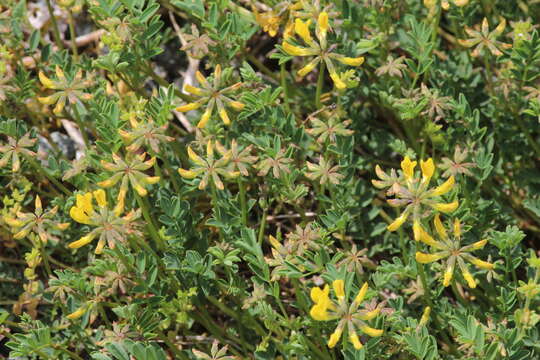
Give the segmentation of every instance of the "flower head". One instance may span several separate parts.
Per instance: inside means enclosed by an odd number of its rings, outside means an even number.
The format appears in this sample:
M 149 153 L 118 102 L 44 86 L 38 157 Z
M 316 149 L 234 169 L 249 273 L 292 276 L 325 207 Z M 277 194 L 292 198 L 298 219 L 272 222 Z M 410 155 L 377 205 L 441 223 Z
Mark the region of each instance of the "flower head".
M 35 209 L 33 213 L 29 213 L 17 212 L 16 218 L 5 217 L 4 219 L 6 223 L 15 229 L 14 239 L 20 239 L 25 238 L 31 231 L 38 235 L 42 242 L 47 242 L 48 238 L 50 238 L 49 229 L 64 230 L 71 224 L 67 223 L 59 223 L 53 220 L 59 208 L 56 206 L 49 210 L 43 212 L 42 203 L 40 197 L 36 195 L 35 202 Z
M 125 160 L 114 154 L 112 155 L 113 159 L 113 164 L 102 160 L 101 163 L 104 169 L 114 173 L 108 179 L 98 183 L 98 187 L 109 188 L 115 185 L 121 180 L 120 190 L 117 198 L 118 202 L 114 210 L 118 215 L 123 212 L 125 200 L 129 185 L 142 197 L 147 195 L 146 186 L 157 183 L 161 178 L 157 176 L 149 176 L 143 173 L 154 165 L 156 159 L 153 157 L 145 161 L 146 153 L 129 157 Z
M 476 288 L 476 282 L 470 272 L 466 263 L 466 261 L 482 269 L 491 270 L 494 266 L 493 264 L 479 259 L 470 254 L 470 252 L 483 248 L 488 240 L 481 240 L 472 244 L 464 246 L 461 245 L 461 225 L 458 219 L 454 220 L 452 233 L 448 233 L 442 223 L 439 215 L 437 214 L 434 219 L 434 226 L 438 235 L 439 240 L 436 240 L 418 224 L 419 239 L 437 251 L 433 253 L 416 252 L 416 260 L 421 263 L 428 263 L 441 260 L 445 260 L 445 270 L 443 280 L 443 284 L 446 288 L 450 284 L 457 264 L 461 272 L 469 287 Z
M 225 88 L 222 83 L 222 73 L 221 66 L 218 64 L 215 69 L 213 76 L 213 81 L 210 81 L 204 77 L 200 71 L 196 71 L 196 77 L 201 88 L 196 87 L 186 84 L 183 88 L 198 99 L 194 102 L 183 105 L 176 108 L 177 111 L 184 112 L 197 109 L 204 105 L 206 107 L 197 127 L 204 128 L 211 117 L 215 108 L 217 107 L 217 112 L 225 125 L 230 125 L 230 119 L 224 105 L 226 105 L 238 111 L 242 110 L 245 105 L 238 101 L 231 99 L 229 94 L 240 88 L 242 85 L 241 81 Z
M 497 40 L 504 30 L 506 26 L 506 20 L 503 18 L 497 27 L 493 31 L 489 32 L 489 24 L 487 18 L 484 18 L 480 30 L 470 29 L 472 28 L 465 28 L 466 33 L 468 34 L 470 38 L 466 40 L 462 39 L 458 40 L 459 44 L 465 47 L 470 48 L 476 46 L 472 53 L 473 58 L 479 56 L 483 51 L 486 46 L 493 56 L 500 56 L 504 53 L 501 50 L 512 48 L 512 44 L 507 44 Z
M 56 77 L 54 80 L 47 77 L 41 70 L 38 75 L 41 83 L 45 88 L 55 90 L 56 92 L 49 96 L 37 98 L 42 103 L 48 105 L 56 104 L 56 105 L 53 111 L 56 114 L 60 114 L 68 101 L 69 104 L 81 103 L 81 100 L 89 100 L 94 96 L 90 93 L 85 92 L 93 82 L 90 76 L 83 80 L 83 74 L 81 69 L 73 76 L 66 76 L 63 70 L 57 65 L 55 69 Z
M 140 210 L 130 212 L 122 218 L 116 211 L 109 210 L 105 191 L 101 189 L 95 191 L 76 195 L 76 203 L 70 210 L 70 216 L 77 222 L 94 227 L 91 232 L 68 245 L 69 248 L 76 249 L 86 245 L 93 241 L 95 238 L 99 238 L 95 251 L 96 254 L 100 254 L 107 243 L 110 248 L 114 248 L 116 242 L 125 240 L 125 239 L 131 231 L 131 223 L 140 218 Z
M 24 136 L 19 139 L 15 139 L 11 137 L 7 136 L 8 144 L 0 146 L 0 152 L 2 155 L 0 159 L 0 168 L 6 166 L 11 158 L 12 162 L 12 172 L 17 172 L 20 168 L 20 156 L 28 156 L 32 157 L 36 156 L 36 153 L 28 149 L 34 145 L 38 138 L 30 139 L 30 133 L 26 133 Z
M 323 288 L 315 287 L 311 289 L 311 298 L 314 304 L 310 311 L 312 318 L 318 321 L 340 320 L 334 332 L 330 337 L 327 344 L 332 349 L 340 339 L 345 329 L 348 333 L 349 339 L 356 350 L 361 349 L 363 346 L 358 337 L 357 331 L 359 331 L 373 337 L 382 336 L 383 330 L 376 329 L 369 326 L 366 322 L 376 317 L 380 311 L 379 307 L 369 311 L 359 309 L 360 305 L 363 301 L 368 289 L 368 284 L 365 282 L 352 303 L 348 302 L 345 291 L 344 281 L 339 279 L 332 282 L 333 290 L 336 300 L 330 298 L 330 288 L 328 284 Z
M 434 161 L 430 158 L 425 161 L 420 161 L 421 175 L 420 178 L 415 170 L 417 166 L 417 161 L 412 161 L 407 155 L 401 163 L 402 177 L 398 177 L 394 172 L 388 175 L 382 171 L 379 167 L 376 167 L 377 174 L 381 180 L 374 180 L 373 183 L 376 187 L 381 188 L 390 187 L 388 194 L 395 195 L 395 198 L 387 200 L 390 205 L 396 207 L 405 207 L 400 216 L 393 221 L 388 227 L 388 231 L 396 231 L 410 217 L 412 217 L 413 223 L 413 229 L 418 225 L 420 220 L 434 210 L 440 212 L 446 213 L 453 212 L 458 206 L 458 200 L 448 203 L 444 203 L 440 202 L 440 196 L 446 194 L 453 188 L 455 181 L 452 175 L 445 182 L 438 186 L 434 187 L 430 187 L 430 182 L 435 170 L 435 166 Z M 417 233 L 415 230 L 415 239 L 418 240 Z
M 198 155 L 188 146 L 187 150 L 189 158 L 194 165 L 190 170 L 179 168 L 178 171 L 181 176 L 186 179 L 192 179 L 200 177 L 199 188 L 201 190 L 205 189 L 209 182 L 211 180 L 218 190 L 224 190 L 224 185 L 219 175 L 229 178 L 235 178 L 240 175 L 240 171 L 234 171 L 229 168 L 229 164 L 231 159 L 231 150 L 227 150 L 222 146 L 215 146 L 210 139 L 206 147 L 206 157 L 202 157 Z M 222 157 L 218 158 L 215 155 L 214 147 L 221 156 Z
M 167 129 L 167 125 L 157 126 L 153 120 L 149 119 L 144 122 L 139 122 L 132 116 L 130 119 L 131 128 L 129 131 L 120 129 L 118 131 L 120 135 L 129 145 L 126 149 L 128 152 L 133 153 L 137 151 L 142 146 L 149 148 L 156 154 L 159 153 L 159 144 L 166 142 L 170 142 L 174 140 L 172 137 L 165 135 L 165 130 Z
M 288 54 L 293 56 L 308 57 L 314 57 L 302 68 L 298 71 L 298 75 L 303 77 L 315 69 L 320 62 L 324 63 L 335 85 L 339 89 L 345 89 L 347 86 L 337 71 L 333 61 L 336 60 L 345 65 L 354 66 L 360 66 L 364 61 L 364 57 L 349 57 L 333 52 L 334 46 L 330 46 L 327 41 L 327 37 L 328 31 L 332 29 L 329 24 L 328 13 L 325 10 L 318 15 L 315 31 L 315 38 L 312 37 L 310 29 L 311 20 L 304 21 L 298 18 L 295 20 L 294 27 L 296 35 L 300 37 L 305 46 L 297 46 L 287 39 L 282 44 L 283 50 Z
M 319 158 L 319 164 L 315 164 L 308 161 L 306 163 L 307 168 L 306 177 L 312 180 L 319 180 L 320 185 L 324 184 L 329 183 L 336 185 L 340 183 L 340 180 L 344 178 L 344 175 L 340 174 L 338 171 L 340 167 L 339 165 L 333 165 L 331 161 L 326 161 L 321 155 Z

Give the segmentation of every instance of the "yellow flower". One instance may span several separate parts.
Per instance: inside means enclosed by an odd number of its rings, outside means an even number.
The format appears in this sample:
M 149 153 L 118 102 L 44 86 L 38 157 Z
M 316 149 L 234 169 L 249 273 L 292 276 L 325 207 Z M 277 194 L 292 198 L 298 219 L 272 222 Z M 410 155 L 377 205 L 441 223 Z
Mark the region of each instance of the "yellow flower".
M 206 158 L 204 159 L 195 153 L 189 145 L 187 148 L 188 158 L 196 165 L 190 170 L 179 168 L 178 171 L 181 176 L 186 179 L 193 179 L 200 176 L 201 178 L 198 188 L 201 190 L 205 189 L 208 184 L 211 180 L 215 187 L 220 190 L 224 190 L 224 185 L 220 176 L 223 176 L 230 179 L 238 177 L 241 173 L 238 171 L 233 171 L 230 167 L 230 162 L 232 154 L 231 150 L 227 150 L 222 146 L 216 146 L 209 140 L 206 147 Z M 214 145 L 217 149 L 217 152 L 222 156 L 218 160 L 214 155 Z
M 367 292 L 368 284 L 365 282 L 352 303 L 347 302 L 345 287 L 345 283 L 341 278 L 333 281 L 332 285 L 333 291 L 337 301 L 330 298 L 330 288 L 327 283 L 323 289 L 316 287 L 311 289 L 311 298 L 314 304 L 310 312 L 311 317 L 318 321 L 322 321 L 339 320 L 334 332 L 330 336 L 327 343 L 329 348 L 335 347 L 339 341 L 345 328 L 349 334 L 349 338 L 355 349 L 359 349 L 363 347 L 357 335 L 357 330 L 372 337 L 382 336 L 383 330 L 375 329 L 366 324 L 366 322 L 376 317 L 380 311 L 379 307 L 370 311 L 358 309 L 363 300 Z
M 70 210 L 70 216 L 77 222 L 95 227 L 90 232 L 79 239 L 68 244 L 68 248 L 77 249 L 89 244 L 96 238 L 99 238 L 95 251 L 96 254 L 100 254 L 106 243 L 112 248 L 114 248 L 116 241 L 124 241 L 129 233 L 135 235 L 140 234 L 131 228 L 133 221 L 140 217 L 140 211 L 132 212 L 123 217 L 113 211 L 109 210 L 105 192 L 102 188 L 95 191 L 76 195 L 76 203 Z M 94 199 L 97 206 L 94 205 Z
M 85 314 L 87 310 L 86 306 L 82 306 L 75 311 L 66 316 L 68 317 L 67 318 L 71 320 L 75 320 L 81 317 Z
M 161 178 L 157 176 L 149 176 L 142 172 L 151 168 L 156 161 L 155 156 L 145 161 L 146 153 L 142 153 L 138 155 L 129 156 L 124 160 L 114 153 L 112 156 L 114 162 L 110 163 L 101 159 L 101 166 L 106 170 L 114 173 L 106 180 L 98 182 L 98 186 L 105 188 L 109 188 L 121 182 L 119 193 L 117 199 L 117 204 L 114 211 L 119 215 L 124 211 L 125 201 L 125 197 L 128 191 L 129 185 L 136 191 L 138 195 L 143 197 L 147 195 L 146 186 L 157 183 Z
M 93 83 L 91 76 L 86 76 L 84 80 L 82 70 L 78 71 L 75 75 L 66 77 L 62 69 L 58 66 L 55 67 L 56 78 L 54 81 L 48 77 L 40 70 L 37 77 L 45 88 L 55 90 L 54 94 L 44 97 L 38 97 L 38 101 L 46 105 L 51 105 L 57 103 L 53 111 L 56 114 L 61 114 L 67 102 L 72 104 L 77 103 L 81 103 L 81 100 L 87 101 L 91 99 L 94 95 L 85 92 Z
M 329 74 L 337 89 L 341 90 L 347 88 L 347 84 L 338 73 L 334 64 L 334 60 L 350 66 L 360 66 L 364 61 L 364 57 L 349 57 L 333 52 L 333 46 L 329 46 L 326 39 L 327 33 L 330 28 L 328 18 L 328 14 L 325 10 L 319 13 L 315 30 L 316 40 L 311 36 L 310 27 L 311 21 L 303 21 L 297 17 L 294 23 L 295 34 L 302 39 L 303 43 L 308 46 L 300 46 L 292 43 L 292 39 L 288 38 L 281 44 L 283 51 L 289 55 L 305 57 L 310 55 L 315 57 L 298 71 L 298 76 L 303 77 L 312 71 L 322 62 L 324 66 L 328 69 Z
M 204 128 L 216 107 L 218 114 L 226 126 L 230 124 L 230 119 L 224 105 L 229 106 L 235 110 L 240 111 L 244 108 L 244 104 L 238 101 L 233 100 L 229 98 L 230 94 L 238 89 L 242 86 L 241 82 L 236 83 L 228 87 L 223 87 L 221 75 L 222 73 L 221 67 L 218 63 L 213 74 L 214 78 L 212 82 L 208 81 L 200 71 L 196 71 L 196 77 L 201 88 L 195 87 L 188 84 L 184 85 L 184 90 L 199 98 L 194 102 L 177 107 L 176 111 L 185 112 L 197 109 L 206 104 L 206 108 L 197 126 L 199 128 Z
M 403 212 L 386 228 L 390 231 L 395 231 L 401 227 L 407 219 L 412 218 L 414 236 L 416 240 L 420 240 L 420 236 L 426 236 L 426 233 L 421 231 L 420 223 L 421 219 L 428 215 L 430 210 L 435 210 L 439 212 L 448 213 L 453 212 L 459 205 L 458 200 L 448 203 L 441 203 L 439 197 L 447 193 L 455 186 L 455 180 L 453 176 L 449 178 L 442 184 L 430 189 L 430 183 L 435 171 L 435 162 L 430 158 L 424 161 L 420 161 L 421 179 L 415 171 L 417 162 L 411 160 L 407 155 L 400 163 L 403 176 L 397 176 L 396 172 L 393 168 L 389 177 L 379 166 L 376 166 L 376 174 L 382 180 L 374 180 L 373 185 L 379 188 L 391 188 L 387 191 L 387 195 L 395 195 L 395 199 L 388 199 L 387 201 L 391 206 L 398 207 L 404 207 Z
M 440 240 L 436 240 L 432 239 L 426 242 L 422 236 L 420 240 L 425 242 L 430 246 L 438 250 L 436 253 L 430 253 L 416 252 L 416 261 L 423 263 L 428 263 L 440 260 L 445 258 L 445 271 L 443 277 L 443 284 L 445 287 L 450 285 L 455 269 L 456 262 L 469 287 L 476 288 L 476 282 L 470 272 L 466 263 L 466 261 L 482 269 L 490 270 L 493 269 L 493 264 L 479 259 L 469 253 L 479 249 L 487 244 L 487 240 L 482 240 L 467 246 L 461 246 L 461 225 L 458 219 L 454 220 L 452 236 L 450 238 L 440 219 L 438 213 L 434 219 L 434 226 Z

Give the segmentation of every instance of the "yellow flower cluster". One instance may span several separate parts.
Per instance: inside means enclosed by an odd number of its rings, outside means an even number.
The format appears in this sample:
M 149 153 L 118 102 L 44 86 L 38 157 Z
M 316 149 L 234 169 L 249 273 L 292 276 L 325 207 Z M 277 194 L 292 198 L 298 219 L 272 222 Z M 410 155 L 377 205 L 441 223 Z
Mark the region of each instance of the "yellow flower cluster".
M 440 212 L 447 213 L 453 212 L 457 208 L 459 204 L 457 200 L 449 203 L 440 202 L 439 197 L 449 192 L 453 187 L 455 183 L 455 179 L 452 175 L 442 184 L 433 188 L 428 187 L 435 171 L 435 166 L 434 161 L 430 158 L 425 161 L 420 161 L 421 177 L 416 176 L 415 169 L 417 165 L 417 161 L 411 161 L 407 155 L 401 163 L 402 176 L 398 177 L 388 175 L 377 165 L 375 170 L 380 180 L 372 180 L 373 185 L 380 188 L 392 187 L 392 192 L 397 198 L 386 200 L 390 205 L 396 207 L 405 207 L 401 215 L 392 222 L 388 227 L 388 231 L 397 231 L 409 217 L 413 218 L 413 227 L 417 227 L 421 220 L 425 215 L 426 207 Z M 415 239 L 418 240 L 417 234 L 415 231 Z
M 472 288 L 476 288 L 476 283 L 467 266 L 466 261 L 482 269 L 489 270 L 493 270 L 494 264 L 479 259 L 469 253 L 483 248 L 488 240 L 481 240 L 466 246 L 461 246 L 461 225 L 459 220 L 455 219 L 453 225 L 453 236 L 450 236 L 443 225 L 438 213 L 434 218 L 434 226 L 440 240 L 436 240 L 418 224 L 416 230 L 419 236 L 419 240 L 425 243 L 437 251 L 433 253 L 416 252 L 416 260 L 420 263 L 428 263 L 440 260 L 445 258 L 445 270 L 443 280 L 443 284 L 445 287 L 450 285 L 455 269 L 456 263 L 459 268 L 467 284 Z
M 98 236 L 99 240 L 95 250 L 95 254 L 100 254 L 106 243 L 113 249 L 116 241 L 122 241 L 129 232 L 130 223 L 140 217 L 140 211 L 132 211 L 123 217 L 119 217 L 120 213 L 116 210 L 113 212 L 109 211 L 105 191 L 101 189 L 95 191 L 76 195 L 76 204 L 70 210 L 70 216 L 76 221 L 82 224 L 94 226 L 95 228 L 88 234 L 75 241 L 70 243 L 68 247 L 73 249 L 77 249 L 90 243 Z M 93 199 L 97 204 L 97 209 L 94 205 Z
M 185 112 L 197 109 L 206 104 L 206 108 L 197 126 L 199 128 L 204 128 L 211 116 L 215 107 L 217 107 L 218 113 L 224 124 L 229 125 L 230 119 L 224 105 L 228 105 L 235 110 L 240 111 L 244 108 L 244 104 L 238 101 L 233 100 L 228 97 L 228 94 L 238 89 L 242 86 L 241 81 L 230 86 L 222 88 L 222 73 L 221 66 L 218 64 L 215 69 L 213 76 L 213 83 L 207 80 L 200 71 L 196 71 L 196 77 L 201 88 L 196 87 L 186 84 L 183 89 L 199 99 L 194 102 L 177 107 L 176 111 Z
M 311 298 L 314 304 L 310 311 L 312 318 L 319 321 L 339 320 L 338 324 L 327 343 L 328 347 L 333 348 L 340 339 L 345 329 L 348 331 L 349 340 L 357 350 L 362 348 L 363 346 L 358 337 L 357 330 L 372 337 L 382 336 L 383 330 L 373 328 L 365 323 L 375 318 L 380 313 L 380 308 L 371 311 L 363 310 L 359 310 L 359 306 L 363 301 L 368 289 L 368 284 L 364 283 L 354 300 L 349 304 L 346 298 L 344 281 L 339 279 L 332 282 L 333 291 L 337 301 L 330 298 L 330 288 L 327 283 L 323 289 L 316 287 L 312 288 L 311 293 Z
M 307 46 L 298 46 L 289 41 L 290 39 L 285 40 L 282 45 L 284 51 L 289 55 L 302 57 L 311 56 L 315 56 L 312 60 L 298 71 L 298 75 L 303 77 L 312 71 L 321 61 L 325 65 L 337 89 L 345 89 L 347 86 L 342 77 L 338 74 L 335 66 L 332 60 L 336 60 L 346 65 L 353 66 L 360 66 L 364 61 L 364 57 L 348 57 L 333 52 L 333 46 L 329 46 L 327 39 L 327 34 L 330 29 L 328 17 L 328 13 L 323 11 L 319 14 L 315 33 L 317 40 L 312 37 L 309 28 L 312 20 L 304 21 L 297 18 L 294 24 L 295 32 Z

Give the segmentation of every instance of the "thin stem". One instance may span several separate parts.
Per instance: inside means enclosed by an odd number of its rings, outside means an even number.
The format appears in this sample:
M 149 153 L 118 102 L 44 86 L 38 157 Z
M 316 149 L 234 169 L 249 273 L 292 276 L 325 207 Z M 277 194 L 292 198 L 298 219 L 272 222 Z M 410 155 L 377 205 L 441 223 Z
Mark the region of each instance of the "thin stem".
M 267 211 L 266 207 L 263 211 L 262 217 L 261 220 L 259 227 L 258 238 L 258 242 L 261 247 L 262 245 L 264 235 L 264 231 L 266 224 Z
M 51 268 L 49 263 L 49 259 L 48 254 L 47 254 L 43 245 L 43 240 L 42 242 L 41 238 L 37 237 L 37 241 L 39 245 L 39 249 L 41 256 L 43 259 L 44 266 L 48 275 L 49 279 L 50 278 L 52 277 L 52 273 Z
M 68 21 L 70 36 L 70 40 L 72 51 L 73 52 L 75 61 L 78 61 L 78 50 L 76 42 L 76 36 L 73 15 L 71 11 L 68 11 Z
M 212 204 L 213 210 L 217 215 L 219 207 L 218 206 L 218 197 L 217 190 L 216 186 L 212 180 L 211 182 L 211 186 Z M 221 242 L 223 239 L 223 233 L 221 227 L 220 226 L 218 230 L 219 234 L 219 238 Z
M 53 25 L 53 33 L 55 41 L 55 43 L 60 50 L 63 49 L 62 42 L 60 35 L 60 33 L 56 19 L 54 15 L 54 11 L 50 0 L 46 0 L 46 3 L 50 17 L 51 20 Z
M 321 103 L 320 99 L 323 85 L 325 68 L 325 63 L 326 62 L 322 61 L 320 63 L 316 91 L 315 99 L 316 107 L 318 109 L 322 108 L 321 107 Z
M 161 250 L 165 249 L 166 245 L 164 241 L 160 236 L 154 224 L 146 203 L 140 195 L 135 191 L 135 196 L 138 204 L 142 211 L 144 217 L 147 223 L 147 227 L 149 231 L 151 236 L 156 243 L 157 247 Z
M 245 186 L 241 178 L 239 176 L 238 180 L 239 192 L 241 208 L 242 216 L 242 224 L 247 227 L 247 210 L 246 197 L 246 193 Z

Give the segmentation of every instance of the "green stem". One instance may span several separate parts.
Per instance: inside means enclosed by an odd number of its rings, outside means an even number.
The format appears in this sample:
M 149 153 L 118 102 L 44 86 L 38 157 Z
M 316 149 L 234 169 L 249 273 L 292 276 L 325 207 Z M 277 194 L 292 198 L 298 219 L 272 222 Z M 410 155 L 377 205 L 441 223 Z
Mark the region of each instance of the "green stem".
M 289 89 L 288 89 L 286 76 L 287 74 L 284 62 L 283 64 L 280 65 L 280 74 L 281 86 L 283 89 L 283 100 L 286 111 L 290 111 L 289 102 Z
M 262 244 L 264 236 L 264 231 L 266 224 L 267 210 L 266 207 L 263 211 L 262 217 L 260 222 L 258 236 L 258 242 L 261 247 L 262 245 Z
M 77 62 L 78 60 L 78 50 L 76 42 L 76 36 L 73 15 L 71 11 L 68 11 L 68 22 L 71 41 L 71 46 L 75 61 Z
M 135 196 L 138 204 L 142 211 L 144 217 L 147 223 L 147 227 L 149 231 L 151 236 L 156 243 L 157 247 L 161 250 L 165 249 L 166 245 L 164 241 L 160 236 L 154 224 L 146 203 L 142 197 L 135 191 Z
M 400 247 L 401 251 L 401 255 L 402 259 L 404 265 L 407 266 L 409 262 L 409 259 L 406 244 L 404 236 L 403 229 L 401 228 L 398 229 Z
M 71 191 L 70 191 L 61 183 L 55 178 L 48 173 L 39 163 L 29 156 L 25 155 L 23 155 L 29 164 L 39 173 L 43 175 L 50 181 L 67 196 L 71 196 Z
M 239 192 L 241 207 L 242 218 L 242 222 L 244 226 L 247 226 L 247 210 L 246 197 L 246 193 L 245 186 L 241 178 L 239 176 L 238 180 Z
M 62 41 L 60 35 L 60 33 L 56 19 L 54 15 L 54 11 L 50 0 L 46 0 L 46 3 L 50 17 L 51 20 L 53 25 L 53 33 L 55 41 L 55 43 L 59 49 L 59 50 L 63 49 Z
M 325 62 L 321 60 L 320 64 L 316 90 L 315 100 L 316 108 L 319 109 L 321 108 L 321 103 L 320 99 L 323 85 L 325 68 Z
M 216 186 L 212 180 L 211 183 L 211 187 L 212 203 L 213 211 L 217 214 L 219 210 L 218 203 L 218 197 L 217 190 Z M 218 229 L 220 242 L 221 241 L 223 240 L 223 232 L 220 226 Z
M 420 276 L 420 277 L 424 291 L 424 298 L 426 305 L 431 307 L 432 311 L 434 310 L 429 287 L 426 278 L 426 273 L 425 275 L 424 265 L 418 262 L 416 262 L 417 266 L 417 270 Z M 418 250 L 418 242 L 415 242 L 416 250 L 417 252 Z
M 251 54 L 247 54 L 247 57 L 248 61 L 252 62 L 260 71 L 271 78 L 277 82 L 281 81 L 280 80 L 278 76 L 272 71 L 267 67 L 253 55 Z
M 48 275 L 49 279 L 50 278 L 52 277 L 52 273 L 51 268 L 49 263 L 49 259 L 48 254 L 47 254 L 43 245 L 43 240 L 42 242 L 41 238 L 37 237 L 37 241 L 39 245 L 39 250 L 43 259 L 44 266 Z

